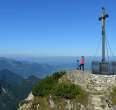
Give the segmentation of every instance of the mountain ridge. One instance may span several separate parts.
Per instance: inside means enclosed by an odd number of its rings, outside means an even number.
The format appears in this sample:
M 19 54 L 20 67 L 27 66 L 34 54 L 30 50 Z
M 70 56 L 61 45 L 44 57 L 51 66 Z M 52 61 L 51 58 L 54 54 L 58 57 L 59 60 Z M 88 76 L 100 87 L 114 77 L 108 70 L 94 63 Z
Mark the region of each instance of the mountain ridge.
M 6 69 L 11 71 L 25 78 L 31 75 L 33 75 L 39 78 L 41 78 L 47 75 L 48 74 L 49 74 L 55 71 L 56 69 L 55 67 L 48 64 L 40 64 L 36 62 L 21 61 L 11 59 L 2 57 L 0 57 L 0 70 L 4 70 Z

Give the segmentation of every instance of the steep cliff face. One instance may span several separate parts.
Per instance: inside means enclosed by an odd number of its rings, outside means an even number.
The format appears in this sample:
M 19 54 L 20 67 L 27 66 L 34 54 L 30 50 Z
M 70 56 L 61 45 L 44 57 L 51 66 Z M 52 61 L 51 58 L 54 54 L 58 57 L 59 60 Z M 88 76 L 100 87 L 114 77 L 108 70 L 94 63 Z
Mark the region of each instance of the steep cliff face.
M 28 77 L 30 78 L 25 79 L 18 75 L 8 70 L 4 70 L 0 71 L 0 110 L 17 110 L 18 106 L 18 103 L 26 97 L 27 97 L 27 96 L 31 90 L 34 84 L 35 85 L 38 81 L 39 79 L 33 76 Z
M 59 79 L 59 83 L 65 82 L 72 83 L 76 85 L 80 85 L 83 89 L 87 91 L 88 95 L 88 97 L 86 101 L 86 103 L 81 103 L 83 102 L 78 100 L 80 100 L 79 98 L 75 99 L 60 98 L 56 98 L 51 94 L 47 97 L 40 97 L 36 96 L 36 97 L 31 94 L 26 100 L 21 103 L 20 104 L 19 110 L 116 110 L 115 101 L 116 103 L 116 100 L 112 98 L 116 98 L 116 89 L 111 89 L 116 87 L 116 75 L 98 75 L 92 74 L 88 72 L 84 72 L 75 70 L 73 71 L 71 71 L 64 75 Z M 113 97 L 112 96 L 113 94 Z

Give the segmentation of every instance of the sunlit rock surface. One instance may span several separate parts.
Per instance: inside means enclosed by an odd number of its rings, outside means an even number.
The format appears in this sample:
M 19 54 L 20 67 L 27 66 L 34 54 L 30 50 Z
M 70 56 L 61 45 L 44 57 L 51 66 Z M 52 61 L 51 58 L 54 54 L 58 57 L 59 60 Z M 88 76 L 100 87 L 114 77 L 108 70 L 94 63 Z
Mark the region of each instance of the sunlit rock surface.
M 48 105 L 48 110 L 116 110 L 116 106 L 112 105 L 110 99 L 109 100 L 109 95 L 111 91 L 113 86 L 116 86 L 116 75 L 101 75 L 91 74 L 91 72 L 85 71 L 86 72 L 75 70 L 71 71 L 70 71 L 59 80 L 59 82 L 66 81 L 70 81 L 75 84 L 77 84 L 81 86 L 88 91 L 89 95 L 89 99 L 87 103 L 87 106 L 85 106 L 79 103 L 77 103 L 71 100 L 65 100 L 64 109 L 56 109 L 57 103 L 55 103 L 51 95 L 48 99 L 49 104 Z M 38 102 L 36 105 L 36 108 L 33 108 L 33 103 L 36 99 L 31 93 L 29 96 L 21 106 L 20 104 L 19 110 L 42 110 Z M 32 98 L 29 98 L 30 97 Z

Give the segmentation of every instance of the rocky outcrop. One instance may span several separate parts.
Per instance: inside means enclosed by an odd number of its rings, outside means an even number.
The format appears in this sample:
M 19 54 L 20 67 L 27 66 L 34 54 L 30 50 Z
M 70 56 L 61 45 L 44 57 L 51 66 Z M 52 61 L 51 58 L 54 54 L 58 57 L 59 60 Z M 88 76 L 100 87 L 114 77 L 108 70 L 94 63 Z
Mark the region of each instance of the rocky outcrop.
M 65 99 L 62 103 L 63 103 L 64 107 L 63 109 L 56 107 L 58 106 L 58 102 L 57 104 L 52 97 L 52 94 L 48 99 L 49 106 L 48 104 L 48 110 L 78 110 L 76 109 L 83 110 L 116 110 L 116 106 L 112 105 L 109 96 L 113 86 L 116 86 L 116 75 L 101 75 L 91 74 L 90 72 L 86 71 L 85 72 L 74 70 L 69 72 L 60 79 L 59 82 L 69 82 L 80 85 L 82 87 L 87 90 L 89 94 L 89 98 L 87 103 L 86 106 L 85 106 L 81 104 L 76 102 L 77 101 L 69 100 Z M 30 96 L 25 100 L 26 102 L 21 105 L 20 106 L 19 110 L 42 110 L 39 103 L 36 103 L 36 108 L 33 107 L 33 104 L 36 99 L 31 93 L 31 98 L 29 98 Z
M 116 86 L 116 75 L 107 75 L 91 74 L 90 72 L 72 71 L 74 72 L 69 72 L 71 73 L 67 74 L 68 79 L 70 79 L 73 83 L 78 84 L 79 84 L 85 88 L 89 93 L 89 99 L 88 108 L 86 109 L 93 110 L 116 110 L 115 106 L 112 106 L 111 101 L 109 97 L 110 93 L 112 89 L 112 87 Z

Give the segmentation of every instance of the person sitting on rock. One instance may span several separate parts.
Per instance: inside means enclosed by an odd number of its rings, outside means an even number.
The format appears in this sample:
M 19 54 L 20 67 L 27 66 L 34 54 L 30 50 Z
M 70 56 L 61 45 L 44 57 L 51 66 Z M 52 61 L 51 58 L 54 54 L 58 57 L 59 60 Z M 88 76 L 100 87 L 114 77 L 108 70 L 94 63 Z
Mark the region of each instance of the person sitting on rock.
M 76 60 L 77 64 L 76 63 L 77 67 L 76 69 L 79 70 L 80 68 L 80 64 L 78 59 Z

